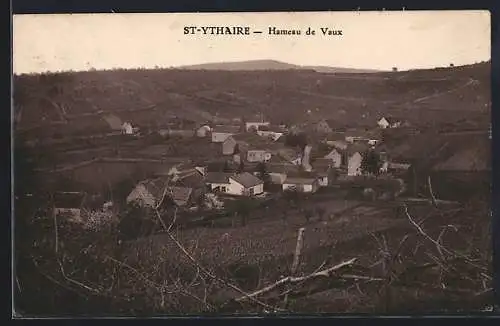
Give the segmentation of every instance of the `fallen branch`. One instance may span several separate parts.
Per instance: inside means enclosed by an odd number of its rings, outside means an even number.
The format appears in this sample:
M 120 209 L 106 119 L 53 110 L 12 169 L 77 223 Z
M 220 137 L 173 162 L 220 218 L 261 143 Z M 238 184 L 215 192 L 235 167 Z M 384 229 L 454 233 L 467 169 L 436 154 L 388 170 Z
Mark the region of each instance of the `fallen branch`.
M 303 277 L 295 277 L 289 276 L 278 281 L 264 288 L 236 299 L 235 302 L 241 302 L 261 295 L 269 292 L 280 286 L 287 284 L 294 284 L 306 281 L 314 278 L 321 277 L 329 277 L 336 271 L 346 266 L 352 265 L 358 258 L 353 258 L 343 262 L 332 267 L 319 272 L 314 273 Z

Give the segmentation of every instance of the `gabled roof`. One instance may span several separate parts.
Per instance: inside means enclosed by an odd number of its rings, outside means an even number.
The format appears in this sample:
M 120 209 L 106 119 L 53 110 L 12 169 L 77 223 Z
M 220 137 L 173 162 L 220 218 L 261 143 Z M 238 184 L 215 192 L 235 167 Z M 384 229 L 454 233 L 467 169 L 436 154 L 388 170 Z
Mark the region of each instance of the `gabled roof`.
M 385 118 L 385 119 L 388 123 L 392 124 L 396 122 L 399 122 L 399 120 L 394 118 L 395 117 L 389 116 L 382 116 L 376 121 L 379 121 Z
M 230 178 L 234 180 L 236 182 L 242 185 L 246 188 L 249 188 L 263 183 L 264 182 L 252 174 L 247 172 L 243 172 L 243 173 L 232 175 Z
M 234 173 L 218 172 L 208 172 L 205 179 L 206 181 L 206 183 L 229 183 L 229 179 L 233 174 Z
M 183 187 L 173 186 L 167 188 L 168 193 L 176 205 L 182 206 L 188 203 L 192 193 L 193 193 L 193 189 L 188 187 Z
M 289 163 L 268 163 L 270 164 L 266 164 L 266 171 L 270 173 L 298 173 L 300 168 L 296 165 Z
M 300 173 L 296 174 L 292 174 L 288 175 L 284 183 L 291 184 L 312 184 L 317 181 L 317 177 L 315 174 L 311 174 Z
M 178 179 L 175 182 L 176 185 L 192 188 L 195 188 L 202 187 L 204 183 L 204 177 L 196 170 L 192 171 L 190 171 L 182 173 L 178 175 Z
M 160 178 L 145 180 L 141 181 L 139 184 L 143 185 L 146 189 L 154 198 L 159 199 L 163 196 L 163 192 L 164 193 L 169 182 L 169 178 L 161 177 Z

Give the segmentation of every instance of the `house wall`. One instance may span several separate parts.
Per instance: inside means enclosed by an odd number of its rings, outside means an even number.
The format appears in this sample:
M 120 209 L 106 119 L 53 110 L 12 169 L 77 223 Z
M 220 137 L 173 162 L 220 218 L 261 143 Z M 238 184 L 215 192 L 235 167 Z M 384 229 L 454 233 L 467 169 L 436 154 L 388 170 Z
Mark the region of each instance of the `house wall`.
M 122 126 L 122 133 L 127 134 L 133 134 L 133 128 L 131 124 L 129 123 L 124 123 Z
M 271 131 L 257 131 L 257 134 L 262 137 L 267 137 L 272 139 L 275 141 L 280 138 L 283 134 L 283 133 Z
M 240 184 L 236 182 L 232 179 L 230 177 L 228 189 L 227 193 L 234 195 L 243 195 L 245 188 Z
M 233 135 L 232 133 L 214 132 L 212 134 L 212 142 L 218 143 L 222 143 L 223 142 L 229 137 Z
M 221 188 L 221 192 L 227 193 L 229 192 L 230 184 L 228 183 L 210 183 L 209 186 L 212 191 L 219 187 Z M 222 189 L 223 187 L 224 189 L 224 190 Z
M 342 163 L 342 155 L 336 150 L 334 150 L 324 157 L 332 160 L 333 166 L 335 168 L 340 168 L 340 167 Z
M 384 118 L 383 118 L 381 119 L 377 122 L 377 123 L 379 127 L 384 129 L 388 127 L 389 125 L 388 121 Z
M 268 126 L 271 124 L 268 122 L 246 122 L 245 125 L 246 131 L 248 131 L 252 128 L 254 127 L 255 128 L 258 130 L 259 126 Z
M 263 184 L 259 184 L 246 190 L 251 195 L 258 195 L 263 193 L 264 191 L 263 187 L 265 186 Z
M 222 146 L 222 151 L 223 155 L 231 155 L 234 153 L 235 147 L 237 143 L 235 139 L 233 137 L 229 137 L 223 141 Z
M 270 160 L 272 155 L 270 154 L 272 153 L 262 150 L 249 150 L 247 153 L 247 158 L 248 162 L 266 162 Z
M 314 184 L 297 184 L 283 183 L 283 191 L 285 191 L 289 189 L 293 189 L 294 188 L 298 190 L 296 191 L 307 193 L 313 193 L 317 191 L 319 186 L 317 182 L 312 183 Z
M 350 176 L 354 176 L 361 175 L 361 168 L 362 156 L 361 154 L 357 152 L 350 156 L 348 160 L 348 168 L 347 175 Z
M 329 183 L 328 180 L 329 179 L 328 176 L 321 176 L 319 177 L 318 178 L 318 182 L 319 186 L 328 186 Z

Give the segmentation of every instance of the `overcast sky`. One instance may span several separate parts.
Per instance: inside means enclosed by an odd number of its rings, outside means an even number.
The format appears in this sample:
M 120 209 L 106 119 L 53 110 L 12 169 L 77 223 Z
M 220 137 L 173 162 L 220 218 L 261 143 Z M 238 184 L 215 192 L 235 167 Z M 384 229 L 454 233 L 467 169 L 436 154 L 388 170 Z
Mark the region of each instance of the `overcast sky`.
M 294 64 L 377 69 L 390 69 L 397 66 L 399 70 L 469 64 L 490 59 L 490 16 L 488 11 L 446 11 L 386 12 L 282 13 L 167 14 L 102 14 L 46 15 L 15 15 L 13 21 L 13 69 L 15 74 L 54 71 L 145 67 L 145 68 L 177 66 L 212 62 L 272 59 Z M 183 26 L 230 26 L 234 25 L 249 26 L 252 30 L 260 30 L 264 33 L 247 36 L 231 36 L 183 35 Z M 304 31 L 309 27 L 316 30 L 316 36 L 275 36 L 266 34 L 270 26 L 279 29 L 299 29 Z M 322 36 L 320 30 L 323 26 L 342 31 L 343 36 Z

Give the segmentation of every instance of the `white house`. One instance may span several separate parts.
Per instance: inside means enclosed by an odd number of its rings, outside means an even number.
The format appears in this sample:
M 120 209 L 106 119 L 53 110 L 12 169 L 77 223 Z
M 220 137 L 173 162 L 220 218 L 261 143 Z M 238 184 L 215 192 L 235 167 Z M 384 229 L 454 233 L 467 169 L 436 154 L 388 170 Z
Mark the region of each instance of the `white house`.
M 237 126 L 217 126 L 215 127 L 214 127 L 211 134 L 212 142 L 217 143 L 222 143 L 229 137 L 238 133 L 241 127 Z
M 282 129 L 280 128 L 273 128 L 269 126 L 261 126 L 257 132 L 259 136 L 268 138 L 274 140 L 272 141 L 276 141 L 281 137 L 282 137 L 284 133 Z
M 270 150 L 256 149 L 249 149 L 247 152 L 247 161 L 250 162 L 266 162 L 270 161 L 272 156 L 272 152 Z
M 250 173 L 246 172 L 237 174 L 214 172 L 207 173 L 206 182 L 212 191 L 234 195 L 247 196 L 251 196 L 261 194 L 264 192 L 263 185 L 264 187 L 264 182 Z
M 319 187 L 319 183 L 317 178 L 313 177 L 291 177 L 287 177 L 282 186 L 283 191 L 295 190 L 299 192 L 309 193 L 313 193 L 317 191 Z
M 361 165 L 363 158 L 362 152 L 356 151 L 355 152 L 349 153 L 347 159 L 347 175 L 350 176 L 357 176 L 362 174 Z
M 247 132 L 250 131 L 255 130 L 255 131 L 259 130 L 260 127 L 265 126 L 269 126 L 270 124 L 270 122 L 245 122 L 245 129 Z
M 134 133 L 134 129 L 130 122 L 124 122 L 122 125 L 121 129 L 123 134 L 125 134 L 130 135 Z
M 340 151 L 335 148 L 331 150 L 332 151 L 323 157 L 332 161 L 332 166 L 335 168 L 340 168 L 342 164 L 342 155 Z
M 401 122 L 399 121 L 395 121 L 394 119 L 390 118 L 382 117 L 382 118 L 378 120 L 377 124 L 380 128 L 384 129 L 389 128 L 396 128 L 401 126 Z

